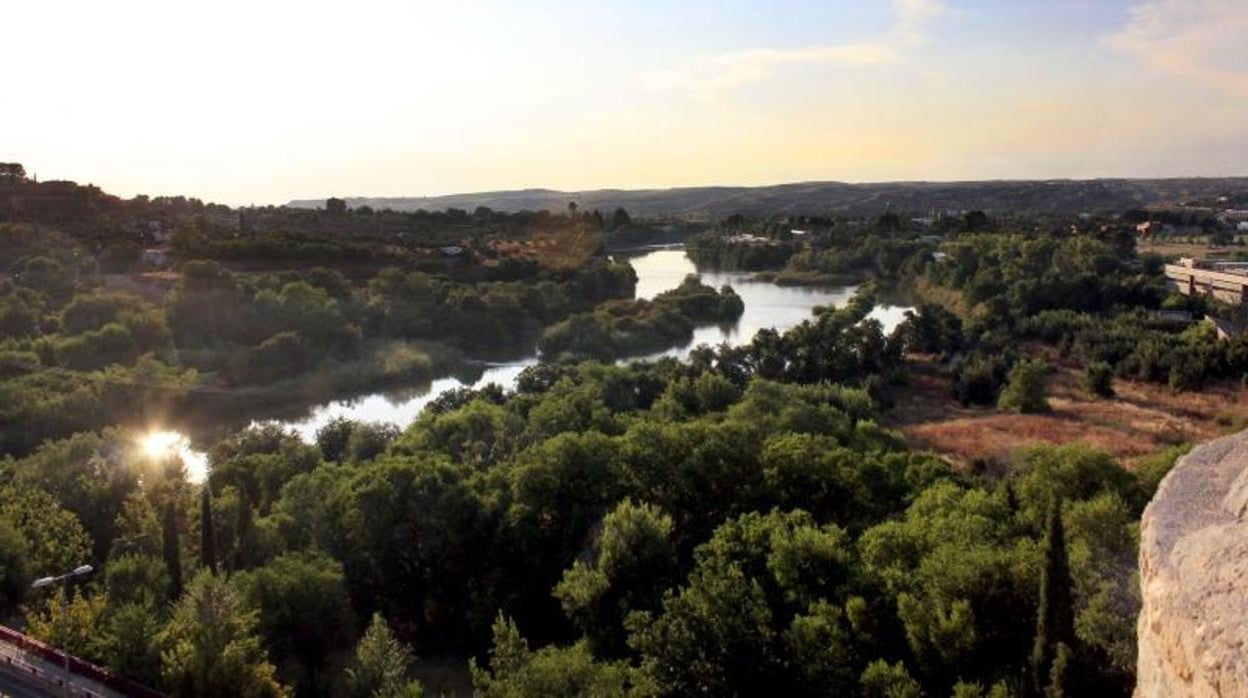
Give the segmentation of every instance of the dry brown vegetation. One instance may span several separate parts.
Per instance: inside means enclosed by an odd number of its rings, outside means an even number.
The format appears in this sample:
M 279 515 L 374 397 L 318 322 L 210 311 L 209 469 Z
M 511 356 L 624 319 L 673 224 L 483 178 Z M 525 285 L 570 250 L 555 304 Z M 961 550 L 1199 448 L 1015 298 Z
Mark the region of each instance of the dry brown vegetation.
M 1050 413 L 1029 415 L 1007 413 L 993 408 L 963 407 L 952 398 L 950 378 L 940 366 L 926 362 L 915 364 L 912 381 L 899 392 L 896 405 L 885 418 L 889 426 L 901 430 L 915 447 L 930 448 L 963 467 L 980 458 L 1003 462 L 1019 449 L 1038 443 L 1061 444 L 1080 442 L 1111 453 L 1127 466 L 1170 445 L 1210 439 L 1248 423 L 1248 406 L 1242 399 L 1246 392 L 1238 383 L 1206 388 L 1199 392 L 1174 393 L 1166 385 L 1114 379 L 1115 398 L 1099 399 L 1081 386 L 1082 371 L 1077 365 L 1059 365 L 1049 378 Z
M 1237 248 L 1216 245 L 1212 245 L 1205 241 L 1186 242 L 1159 240 L 1140 240 L 1137 244 L 1137 250 L 1139 254 L 1157 254 L 1167 258 L 1187 257 L 1202 258 L 1228 254 Z

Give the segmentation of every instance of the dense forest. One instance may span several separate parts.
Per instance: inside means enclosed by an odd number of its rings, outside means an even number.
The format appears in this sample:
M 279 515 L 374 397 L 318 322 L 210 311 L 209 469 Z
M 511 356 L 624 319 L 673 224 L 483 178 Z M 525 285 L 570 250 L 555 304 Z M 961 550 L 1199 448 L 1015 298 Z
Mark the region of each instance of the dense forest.
M 848 304 L 821 308 L 789 331 L 763 330 L 743 346 L 697 347 L 686 358 L 624 363 L 618 358 L 686 343 L 696 323 L 730 323 L 742 314 L 742 298 L 692 278 L 651 300 L 635 300 L 633 268 L 606 255 L 600 236 L 634 221 L 569 209 L 556 215 L 359 211 L 333 199 L 322 210 L 230 213 L 270 229 L 237 238 L 205 220 L 201 202 L 114 200 L 93 189 L 70 190 L 87 202 L 72 215 L 7 200 L 0 234 L 0 613 L 6 622 L 148 686 L 183 696 L 407 696 L 469 690 L 480 695 L 731 695 L 996 696 L 1129 695 L 1134 684 L 1138 516 L 1182 447 L 1158 453 L 1127 469 L 1111 455 L 1079 444 L 1025 446 L 1004 467 L 960 467 L 883 426 L 921 356 L 942 366 L 958 401 L 1026 413 L 1046 410 L 1047 356 L 1084 365 L 1088 389 L 1108 397 L 1119 379 L 1162 383 L 1179 392 L 1248 375 L 1248 341 L 1219 341 L 1205 323 L 1170 323 L 1159 310 L 1181 310 L 1192 318 L 1228 312 L 1214 302 L 1169 293 L 1157 258 L 1139 255 L 1128 223 L 966 214 L 928 225 L 898 218 L 729 217 L 689 243 L 689 256 L 703 264 L 767 272 L 796 284 L 845 275 L 865 282 Z M 445 392 L 407 426 L 333 420 L 310 441 L 265 423 L 224 434 L 210 445 L 208 480 L 193 484 L 177 456 L 145 448 L 135 425 L 218 395 L 233 410 L 313 378 L 339 391 L 370 382 L 426 378 L 461 355 L 524 342 L 539 344 L 544 358 L 508 387 Z M 169 217 L 176 268 L 157 272 L 120 266 L 118 248 L 156 209 Z M 868 316 L 880 296 L 907 293 L 917 306 L 892 333 Z M 31 589 L 32 579 L 90 562 L 96 573 L 53 589 Z M 470 260 L 442 260 L 430 251 L 451 243 Z M 308 247 L 334 230 L 336 243 L 361 249 Z M 527 252 L 558 247 L 580 258 Z M 386 228 L 425 221 L 430 230 Z

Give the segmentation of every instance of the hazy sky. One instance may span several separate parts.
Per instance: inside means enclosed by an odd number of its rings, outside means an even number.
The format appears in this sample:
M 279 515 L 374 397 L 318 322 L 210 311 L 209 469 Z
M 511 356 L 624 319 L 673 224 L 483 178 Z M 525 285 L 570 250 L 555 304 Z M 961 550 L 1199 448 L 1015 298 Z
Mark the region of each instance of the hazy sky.
M 622 0 L 435 1 L 111 0 L 4 2 L 5 63 L 0 101 L 0 161 L 17 160 L 42 177 L 90 182 L 122 195 L 182 193 L 238 205 L 331 195 L 414 195 L 525 187 L 581 188 L 773 183 L 804 180 L 954 179 L 1248 174 L 1248 0 Z

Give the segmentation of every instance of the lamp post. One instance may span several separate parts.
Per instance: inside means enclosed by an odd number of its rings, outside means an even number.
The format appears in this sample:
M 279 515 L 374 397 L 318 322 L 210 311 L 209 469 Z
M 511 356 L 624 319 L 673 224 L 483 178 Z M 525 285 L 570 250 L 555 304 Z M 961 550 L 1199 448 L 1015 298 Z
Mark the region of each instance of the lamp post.
M 64 678 L 62 687 L 64 695 L 70 696 L 70 669 L 69 654 L 67 646 L 66 623 L 66 594 L 60 596 L 61 612 L 59 622 L 59 629 L 61 649 L 64 659 Z M 59 583 L 71 581 L 76 578 L 86 576 L 93 571 L 93 566 L 84 564 L 69 572 L 56 576 L 49 576 L 36 579 L 31 587 L 37 589 L 54 586 Z

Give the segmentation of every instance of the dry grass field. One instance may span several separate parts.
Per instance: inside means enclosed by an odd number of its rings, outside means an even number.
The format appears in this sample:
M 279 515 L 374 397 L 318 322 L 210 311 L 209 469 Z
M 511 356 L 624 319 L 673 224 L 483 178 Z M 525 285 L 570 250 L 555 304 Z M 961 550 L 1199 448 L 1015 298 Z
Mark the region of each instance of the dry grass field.
M 1115 379 L 1115 398 L 1099 399 L 1081 386 L 1082 371 L 1075 365 L 1059 365 L 1049 379 L 1050 413 L 1029 416 L 1004 412 L 993 408 L 963 407 L 951 397 L 950 379 L 940 367 L 930 363 L 916 363 L 913 381 L 899 393 L 896 406 L 885 417 L 886 424 L 903 432 L 913 446 L 931 448 L 962 467 L 980 458 L 1003 462 L 1019 449 L 1038 443 L 1061 444 L 1079 442 L 1110 452 L 1129 468 L 1139 459 L 1177 443 L 1204 441 L 1248 424 L 1247 392 L 1238 383 L 1212 387 L 1199 392 L 1177 393 L 1162 385 Z
M 1245 248 L 1238 246 L 1225 246 L 1211 245 L 1205 241 L 1182 242 L 1178 241 L 1172 241 L 1142 240 L 1137 243 L 1137 250 L 1139 254 L 1158 254 L 1167 258 L 1187 257 L 1204 258 L 1230 254 L 1236 251 L 1241 251 Z

